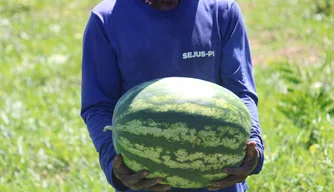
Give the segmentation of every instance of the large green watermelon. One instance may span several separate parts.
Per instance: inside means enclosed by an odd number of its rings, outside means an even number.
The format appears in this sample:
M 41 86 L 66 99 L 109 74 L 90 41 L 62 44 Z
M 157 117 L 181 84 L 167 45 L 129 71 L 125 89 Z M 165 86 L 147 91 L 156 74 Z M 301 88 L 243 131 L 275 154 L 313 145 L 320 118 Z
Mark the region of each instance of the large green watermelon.
M 240 165 L 245 155 L 246 144 L 249 140 L 251 128 L 251 118 L 249 112 L 241 99 L 228 90 L 218 85 L 203 80 L 181 77 L 168 77 L 147 82 L 137 85 L 121 97 L 115 108 L 113 116 L 113 125 L 105 128 L 113 130 L 113 141 L 117 153 L 122 155 L 125 165 L 135 172 L 148 169 L 149 173 L 148 178 L 162 177 L 163 182 L 177 188 L 198 188 L 207 187 L 209 183 L 228 176 L 221 170 L 226 167 L 235 167 Z

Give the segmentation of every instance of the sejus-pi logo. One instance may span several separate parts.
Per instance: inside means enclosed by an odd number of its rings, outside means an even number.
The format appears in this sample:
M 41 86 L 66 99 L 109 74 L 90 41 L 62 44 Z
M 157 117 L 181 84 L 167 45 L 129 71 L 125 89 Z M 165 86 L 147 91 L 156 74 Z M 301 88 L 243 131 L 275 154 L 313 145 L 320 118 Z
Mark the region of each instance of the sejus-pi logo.
M 199 58 L 208 57 L 213 57 L 215 56 L 215 52 L 213 51 L 195 51 L 191 52 L 186 52 L 182 54 L 183 59 Z

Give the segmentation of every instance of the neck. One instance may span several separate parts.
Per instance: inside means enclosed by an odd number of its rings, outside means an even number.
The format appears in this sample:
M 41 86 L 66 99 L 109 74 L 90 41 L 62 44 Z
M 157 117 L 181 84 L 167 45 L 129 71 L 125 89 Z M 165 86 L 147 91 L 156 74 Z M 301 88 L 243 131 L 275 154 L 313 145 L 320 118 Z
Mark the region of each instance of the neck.
M 142 0 L 146 5 L 147 3 L 147 5 L 160 10 L 171 10 L 177 7 L 182 1 L 183 0 Z

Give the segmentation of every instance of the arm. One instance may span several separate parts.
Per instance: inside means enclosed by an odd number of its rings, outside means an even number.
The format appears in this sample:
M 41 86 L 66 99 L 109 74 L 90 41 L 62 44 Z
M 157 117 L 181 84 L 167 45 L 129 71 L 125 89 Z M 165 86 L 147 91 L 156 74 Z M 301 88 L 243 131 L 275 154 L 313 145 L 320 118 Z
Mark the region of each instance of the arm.
M 112 124 L 112 116 L 114 108 L 121 94 L 121 79 L 116 57 L 112 49 L 110 41 L 105 33 L 101 18 L 93 13 L 92 13 L 89 19 L 84 33 L 83 42 L 82 73 L 82 100 L 81 115 L 88 128 L 90 136 L 98 153 L 101 167 L 104 172 L 109 183 L 115 188 L 119 190 L 123 190 L 128 189 L 118 179 L 113 176 L 112 166 L 116 153 L 112 141 L 112 131 L 103 132 L 104 126 Z
M 252 174 L 258 174 L 262 169 L 264 158 L 264 148 L 259 122 L 257 106 L 258 100 L 254 79 L 252 65 L 250 50 L 246 29 L 242 14 L 238 5 L 235 1 L 227 11 L 229 12 L 223 16 L 227 24 L 222 27 L 223 34 L 222 39 L 223 51 L 222 49 L 221 68 L 220 74 L 221 78 L 221 85 L 225 87 L 233 92 L 242 99 L 249 110 L 252 120 L 252 128 L 250 140 L 256 142 L 256 147 L 259 152 L 260 157 L 259 162 Z

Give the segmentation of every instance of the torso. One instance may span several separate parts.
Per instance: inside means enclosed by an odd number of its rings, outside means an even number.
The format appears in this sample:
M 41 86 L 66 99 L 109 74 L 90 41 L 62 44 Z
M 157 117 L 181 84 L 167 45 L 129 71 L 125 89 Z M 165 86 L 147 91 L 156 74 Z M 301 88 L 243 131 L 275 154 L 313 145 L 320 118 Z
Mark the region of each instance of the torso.
M 192 77 L 219 83 L 219 78 L 221 47 L 220 32 L 218 27 L 216 11 L 212 11 L 215 7 L 214 0 L 185 0 L 176 8 L 170 11 L 160 11 L 148 6 L 137 0 L 117 0 L 111 13 L 105 16 L 105 28 L 109 39 L 117 57 L 118 62 L 123 82 L 123 92 L 142 82 L 157 78 L 161 78 L 169 76 L 181 76 Z

